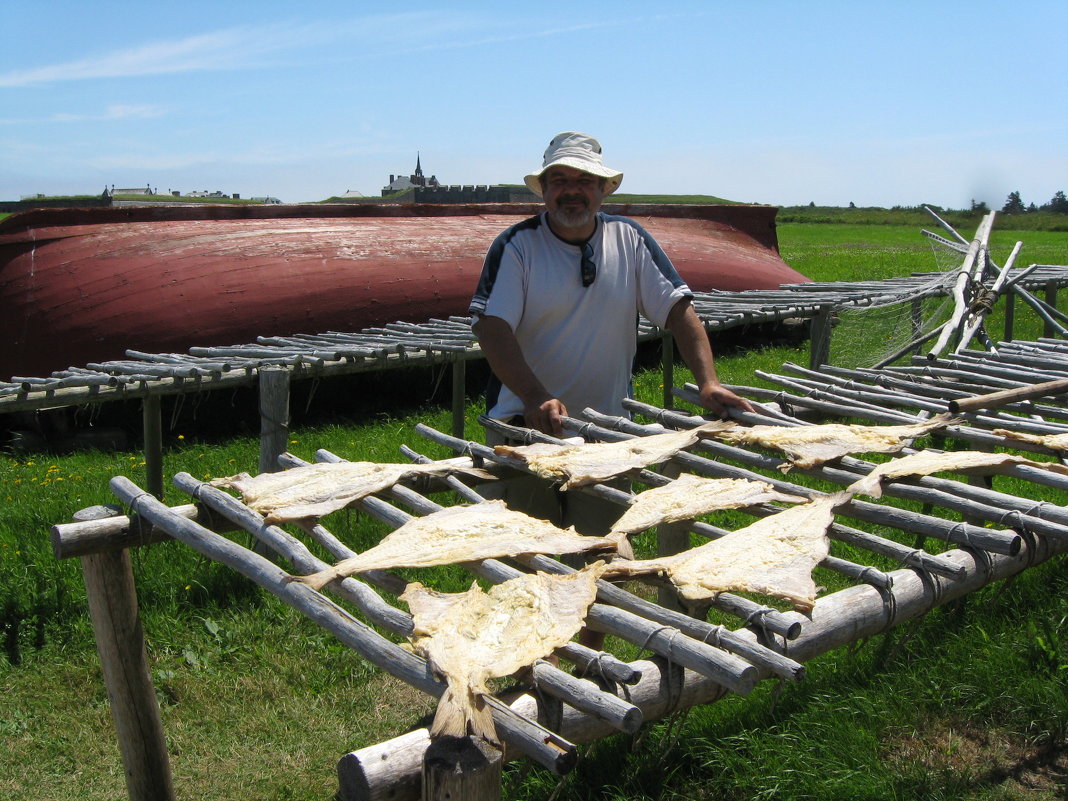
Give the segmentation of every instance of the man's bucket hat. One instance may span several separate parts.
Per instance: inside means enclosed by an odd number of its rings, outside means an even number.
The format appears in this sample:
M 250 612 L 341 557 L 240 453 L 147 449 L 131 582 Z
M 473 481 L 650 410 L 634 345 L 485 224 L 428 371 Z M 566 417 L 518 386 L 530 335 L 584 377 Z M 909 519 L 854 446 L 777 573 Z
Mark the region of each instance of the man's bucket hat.
M 601 145 L 594 137 L 578 132 L 563 132 L 554 137 L 545 151 L 542 168 L 526 176 L 524 180 L 528 188 L 538 196 L 542 196 L 542 189 L 539 177 L 550 167 L 560 165 L 570 167 L 606 179 L 605 188 L 605 196 L 613 193 L 619 186 L 623 178 L 623 173 L 606 167 L 603 162 Z

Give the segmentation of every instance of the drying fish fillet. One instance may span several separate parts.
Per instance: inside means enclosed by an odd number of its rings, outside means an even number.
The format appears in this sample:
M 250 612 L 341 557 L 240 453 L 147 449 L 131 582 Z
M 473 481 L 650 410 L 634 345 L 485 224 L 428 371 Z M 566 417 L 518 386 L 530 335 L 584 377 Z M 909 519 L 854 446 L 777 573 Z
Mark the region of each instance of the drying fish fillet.
M 548 522 L 507 508 L 503 501 L 488 501 L 474 505 L 448 507 L 423 517 L 414 518 L 385 537 L 375 546 L 328 569 L 294 579 L 319 590 L 331 581 L 360 572 L 397 567 L 423 567 L 527 554 L 559 554 L 608 549 L 615 550 L 626 535 L 613 533 L 606 537 L 590 537 L 577 534 L 573 528 L 561 529 Z
M 866 476 L 848 487 L 848 491 L 877 498 L 882 494 L 881 479 L 916 475 L 923 476 L 942 471 L 965 471 L 983 468 L 993 469 L 986 472 L 996 472 L 996 468 L 1026 465 L 1068 475 L 1068 467 L 1057 463 L 1035 461 L 1018 455 L 977 451 L 966 451 L 938 452 L 920 451 L 879 465 Z
M 874 426 L 831 424 L 792 427 L 760 425 L 734 428 L 715 432 L 717 438 L 732 444 L 744 443 L 757 444 L 779 449 L 786 453 L 791 461 L 778 466 L 785 473 L 793 466 L 811 468 L 838 457 L 853 453 L 890 453 L 899 451 L 915 438 L 957 421 L 949 415 L 939 415 L 923 423 L 892 426 Z
M 614 531 L 632 534 L 660 524 L 688 519 L 717 510 L 741 508 L 773 501 L 803 503 L 805 498 L 777 492 L 768 482 L 740 479 L 714 479 L 688 474 L 683 474 L 668 484 L 639 493 L 633 503 L 613 526 Z
M 1068 451 L 1068 434 L 1037 434 L 1019 433 L 1004 429 L 994 429 L 991 433 L 1008 438 L 1039 445 L 1053 450 L 1062 451 Z
M 596 581 L 604 566 L 599 561 L 575 573 L 561 576 L 538 573 L 514 578 L 484 592 L 475 584 L 466 593 L 442 594 L 413 582 L 399 598 L 409 604 L 415 623 L 413 642 L 415 651 L 427 658 L 435 672 L 444 676 L 448 687 L 440 699 L 430 736 L 473 734 L 495 744 L 497 740 L 489 708 L 480 697 L 489 692 L 487 680 L 511 674 L 564 645 L 581 629 L 586 614 L 596 595 Z
M 680 451 L 716 431 L 737 425 L 731 422 L 715 421 L 684 431 L 673 431 L 616 442 L 585 443 L 577 445 L 538 444 L 523 446 L 495 446 L 496 454 L 513 456 L 523 460 L 537 475 L 553 480 L 566 480 L 561 489 L 565 490 L 610 479 L 633 469 L 645 467 L 666 461 Z
M 446 463 L 412 464 L 383 464 L 367 462 L 340 462 L 304 465 L 281 471 L 251 476 L 247 473 L 211 480 L 210 485 L 238 490 L 247 506 L 264 515 L 269 523 L 320 517 L 343 508 L 376 492 L 389 488 L 402 479 L 414 475 L 446 475 L 459 472 L 486 477 L 493 477 L 483 471 Z
M 647 560 L 613 562 L 606 567 L 605 578 L 616 578 L 655 573 L 665 573 L 684 598 L 691 600 L 708 599 L 723 591 L 748 591 L 785 599 L 802 611 L 811 610 L 815 600 L 816 588 L 811 575 L 812 570 L 829 552 L 829 543 L 826 531 L 833 520 L 833 509 L 849 500 L 850 492 L 838 492 L 777 513 L 718 539 L 679 554 Z

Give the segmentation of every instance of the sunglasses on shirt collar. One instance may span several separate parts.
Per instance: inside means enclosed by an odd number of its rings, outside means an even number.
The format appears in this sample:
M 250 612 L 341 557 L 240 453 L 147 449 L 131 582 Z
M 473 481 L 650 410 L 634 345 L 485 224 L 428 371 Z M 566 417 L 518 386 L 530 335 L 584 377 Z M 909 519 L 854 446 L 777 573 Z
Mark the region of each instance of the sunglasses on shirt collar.
M 588 287 L 593 283 L 596 278 L 597 272 L 597 266 L 593 259 L 594 251 L 591 243 L 588 241 L 582 246 L 582 255 L 580 263 L 580 274 L 583 287 Z

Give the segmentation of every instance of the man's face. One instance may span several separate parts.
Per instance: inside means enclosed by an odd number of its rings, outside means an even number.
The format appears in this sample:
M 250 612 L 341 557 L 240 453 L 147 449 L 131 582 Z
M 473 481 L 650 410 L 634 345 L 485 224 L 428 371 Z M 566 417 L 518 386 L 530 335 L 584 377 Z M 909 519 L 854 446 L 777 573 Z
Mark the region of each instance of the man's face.
M 602 203 L 604 196 L 605 179 L 565 166 L 560 165 L 549 168 L 543 175 L 543 199 L 552 221 L 565 228 L 574 229 L 583 228 L 591 224 Z

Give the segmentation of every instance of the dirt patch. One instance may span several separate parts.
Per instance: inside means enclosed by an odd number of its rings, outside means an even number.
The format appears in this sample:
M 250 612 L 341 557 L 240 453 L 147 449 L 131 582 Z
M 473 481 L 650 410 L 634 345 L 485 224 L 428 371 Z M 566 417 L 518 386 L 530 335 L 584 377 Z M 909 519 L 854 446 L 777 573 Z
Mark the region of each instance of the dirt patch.
M 894 738 L 889 747 L 888 761 L 915 769 L 920 766 L 930 773 L 957 776 L 976 788 L 1000 787 L 1008 798 L 1063 799 L 1068 788 L 1068 743 L 1061 741 L 1035 743 L 1005 730 L 980 728 L 968 723 L 959 724 L 948 721 L 931 721 L 923 730 Z

